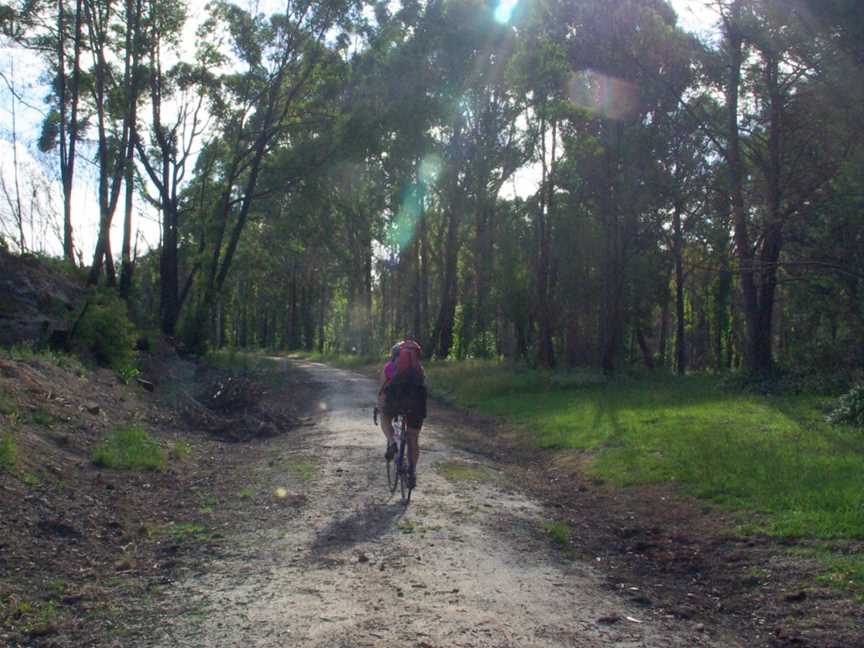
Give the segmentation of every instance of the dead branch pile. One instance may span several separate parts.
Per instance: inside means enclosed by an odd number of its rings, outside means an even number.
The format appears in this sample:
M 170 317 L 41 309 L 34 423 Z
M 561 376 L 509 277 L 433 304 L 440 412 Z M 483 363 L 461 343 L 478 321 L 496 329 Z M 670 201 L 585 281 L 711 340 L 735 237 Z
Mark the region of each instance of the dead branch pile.
M 282 414 L 274 415 L 262 407 L 261 403 L 266 394 L 262 386 L 247 376 L 231 376 L 226 378 L 220 378 L 208 384 L 198 399 L 187 395 L 181 404 L 182 414 L 188 423 L 197 429 L 205 431 L 228 441 L 244 441 L 275 436 L 297 425 L 297 421 L 287 415 Z

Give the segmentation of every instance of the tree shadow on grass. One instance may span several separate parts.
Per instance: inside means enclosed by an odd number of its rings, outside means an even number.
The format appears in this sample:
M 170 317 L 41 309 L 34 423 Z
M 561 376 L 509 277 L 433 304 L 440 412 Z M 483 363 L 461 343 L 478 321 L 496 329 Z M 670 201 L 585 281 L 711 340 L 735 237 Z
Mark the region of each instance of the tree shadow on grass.
M 384 502 L 377 501 L 366 503 L 363 507 L 346 517 L 335 520 L 319 532 L 317 537 L 311 548 L 311 555 L 320 559 L 326 559 L 329 554 L 366 542 L 374 540 L 382 536 L 389 530 L 395 526 L 396 521 L 404 515 L 405 507 L 397 498 Z

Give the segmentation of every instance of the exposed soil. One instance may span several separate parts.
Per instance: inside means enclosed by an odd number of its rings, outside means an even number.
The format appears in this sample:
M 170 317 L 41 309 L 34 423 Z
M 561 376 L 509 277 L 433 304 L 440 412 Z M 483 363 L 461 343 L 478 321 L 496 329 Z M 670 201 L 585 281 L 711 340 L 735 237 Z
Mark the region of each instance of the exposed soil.
M 491 421 L 433 403 L 423 435 L 419 485 L 408 508 L 386 490 L 382 435 L 371 425 L 372 380 L 355 374 L 306 363 L 285 363 L 282 372 L 230 387 L 238 398 L 260 398 L 258 416 L 248 408 L 232 419 L 240 434 L 226 434 L 226 411 L 215 411 L 217 424 L 207 433 L 181 404 L 194 394 L 199 405 L 224 392 L 201 390 L 223 379 L 178 361 L 150 369 L 159 379 L 155 396 L 104 371 L 70 380 L 71 373 L 46 364 L 2 361 L 0 388 L 28 418 L 15 422 L 20 456 L 16 471 L 0 473 L 0 644 L 15 646 L 417 646 L 422 648 L 532 646 L 864 646 L 863 608 L 838 590 L 816 584 L 819 567 L 791 553 L 789 543 L 733 535 L 734 520 L 664 488 L 612 489 L 582 478 L 582 456 L 543 453 L 519 447 L 505 429 Z M 132 421 L 144 426 L 167 447 L 182 439 L 192 444 L 189 457 L 172 459 L 166 471 L 139 473 L 96 469 L 88 452 L 112 427 Z M 573 537 L 555 541 L 552 522 L 567 522 Z M 264 437 L 246 434 L 258 424 Z

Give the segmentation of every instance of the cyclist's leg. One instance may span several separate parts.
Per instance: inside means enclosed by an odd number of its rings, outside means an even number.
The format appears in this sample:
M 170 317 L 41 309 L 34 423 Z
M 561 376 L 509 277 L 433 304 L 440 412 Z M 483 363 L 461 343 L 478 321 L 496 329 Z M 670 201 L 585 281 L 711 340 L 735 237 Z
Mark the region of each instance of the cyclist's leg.
M 412 466 L 416 467 L 419 461 L 420 452 L 419 445 L 419 434 L 423 424 L 423 418 L 409 413 L 406 418 L 407 422 L 406 429 L 408 440 L 408 444 Z
M 380 426 L 386 438 L 388 445 L 395 443 L 394 437 L 395 433 L 393 425 L 393 415 L 381 412 L 380 421 Z
M 410 427 L 406 428 L 407 434 L 407 441 L 410 454 L 409 455 L 411 459 L 411 465 L 416 469 L 419 459 L 419 429 Z

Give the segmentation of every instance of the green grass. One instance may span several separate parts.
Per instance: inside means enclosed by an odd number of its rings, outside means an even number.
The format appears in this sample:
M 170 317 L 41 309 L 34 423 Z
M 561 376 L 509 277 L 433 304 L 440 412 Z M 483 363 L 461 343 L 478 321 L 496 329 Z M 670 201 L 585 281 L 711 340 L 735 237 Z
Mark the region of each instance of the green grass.
M 327 352 L 323 353 L 313 352 L 295 352 L 292 355 L 314 362 L 324 363 L 338 367 L 350 369 L 360 369 L 378 366 L 380 368 L 386 360 L 386 355 L 364 355 L 344 353 L 335 353 Z
M 37 474 L 30 472 L 26 472 L 21 478 L 23 482 L 27 485 L 31 487 L 35 487 L 41 485 L 41 480 Z
M 570 545 L 573 533 L 572 529 L 567 523 L 559 521 L 545 522 L 543 528 L 545 532 L 555 545 L 563 548 Z
M 592 454 L 591 473 L 620 485 L 665 481 L 681 484 L 686 491 L 732 508 L 763 512 L 764 530 L 781 536 L 833 539 L 864 539 L 864 433 L 851 427 L 831 426 L 824 421 L 824 398 L 815 395 L 763 396 L 722 390 L 718 379 L 709 376 L 657 377 L 608 381 L 592 373 L 560 374 L 513 370 L 493 363 L 474 362 L 464 366 L 448 363 L 428 367 L 431 389 L 459 403 L 516 422 L 526 441 L 544 448 L 585 449 Z
M 35 424 L 44 427 L 49 427 L 56 422 L 56 417 L 43 408 L 36 408 L 31 415 L 31 421 Z
M 303 481 L 311 481 L 317 477 L 319 467 L 316 461 L 309 459 L 299 459 L 297 460 L 287 460 L 285 464 L 286 469 L 295 477 Z
M 232 348 L 228 348 L 210 352 L 207 356 L 207 362 L 213 366 L 224 370 L 245 372 L 254 371 L 274 371 L 279 369 L 281 365 L 280 358 L 266 355 L 263 351 L 243 351 Z
M 72 354 L 37 348 L 30 344 L 17 344 L 3 349 L 4 356 L 16 361 L 31 364 L 35 362 L 41 362 L 59 367 L 80 375 L 84 375 L 85 368 L 78 356 Z
M 794 550 L 794 552 L 807 558 L 814 558 L 824 566 L 826 571 L 817 578 L 820 583 L 841 589 L 854 592 L 859 600 L 864 604 L 864 556 L 856 552 L 840 553 L 828 547 L 807 547 Z
M 0 432 L 0 470 L 10 470 L 15 467 L 17 459 L 17 446 L 14 439 L 10 433 L 6 432 Z
M 115 431 L 95 448 L 92 455 L 93 463 L 100 467 L 116 469 L 135 470 L 164 470 L 166 462 L 166 453 L 154 439 L 142 428 L 132 426 Z
M 15 403 L 13 399 L 8 395 L 4 393 L 0 393 L 0 415 L 7 416 L 17 413 L 17 408 Z
M 176 541 L 181 542 L 207 542 L 220 536 L 216 535 L 204 525 L 188 522 L 179 522 L 177 523 L 171 523 L 163 529 L 164 533 Z
M 435 470 L 442 476 L 449 481 L 454 482 L 486 482 L 491 481 L 494 477 L 492 473 L 484 467 L 463 462 L 453 461 L 448 462 L 441 462 L 435 465 Z

